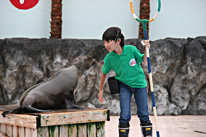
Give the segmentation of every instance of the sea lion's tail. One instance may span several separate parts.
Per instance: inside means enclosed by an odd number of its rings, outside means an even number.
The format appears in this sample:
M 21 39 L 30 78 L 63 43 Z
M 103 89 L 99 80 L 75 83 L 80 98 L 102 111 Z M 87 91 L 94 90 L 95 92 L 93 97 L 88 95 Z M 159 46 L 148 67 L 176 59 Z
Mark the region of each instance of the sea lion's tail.
M 47 110 L 39 109 L 35 108 L 30 105 L 29 105 L 25 107 L 24 110 L 25 112 L 30 113 L 37 113 L 50 112 L 55 112 L 55 110 Z
M 2 114 L 3 118 L 4 117 L 8 114 L 17 114 L 22 113 L 22 109 L 23 110 L 21 106 L 18 107 L 11 111 L 4 111 Z
M 8 114 L 16 114 L 31 113 L 36 113 L 51 112 L 55 112 L 55 110 L 44 110 L 35 108 L 30 105 L 24 107 L 20 106 L 11 111 L 4 111 L 2 114 L 3 118 L 4 117 Z

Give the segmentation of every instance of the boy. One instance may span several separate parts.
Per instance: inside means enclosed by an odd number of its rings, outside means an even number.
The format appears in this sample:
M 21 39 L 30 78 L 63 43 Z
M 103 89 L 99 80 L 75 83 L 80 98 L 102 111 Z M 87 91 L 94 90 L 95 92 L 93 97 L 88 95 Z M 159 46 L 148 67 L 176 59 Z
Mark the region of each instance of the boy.
M 152 137 L 152 124 L 150 123 L 147 102 L 147 89 L 146 91 L 147 84 L 143 70 L 140 64 L 141 63 L 147 67 L 147 59 L 145 54 L 141 54 L 139 50 L 134 46 L 128 45 L 124 45 L 124 37 L 119 28 L 115 27 L 112 27 L 107 29 L 104 33 L 102 37 L 105 47 L 109 52 L 104 59 L 104 64 L 102 68 L 102 72 L 101 77 L 99 91 L 99 101 L 103 104 L 103 90 L 104 82 L 107 74 L 112 68 L 116 74 L 115 78 L 120 81 L 120 109 L 121 109 L 119 121 L 119 137 L 128 137 L 129 131 L 129 122 L 131 118 L 130 106 L 132 93 L 134 93 L 135 101 L 138 109 L 137 114 L 140 120 L 142 131 L 144 137 Z M 149 41 L 145 41 L 145 46 L 149 48 L 150 46 Z

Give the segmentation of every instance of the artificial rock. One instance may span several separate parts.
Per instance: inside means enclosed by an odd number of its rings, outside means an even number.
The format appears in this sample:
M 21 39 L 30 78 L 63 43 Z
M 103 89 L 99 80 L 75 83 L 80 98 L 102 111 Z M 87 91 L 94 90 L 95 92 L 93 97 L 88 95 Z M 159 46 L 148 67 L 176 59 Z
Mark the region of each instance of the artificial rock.
M 47 79 L 60 69 L 70 66 L 74 58 L 79 56 L 88 55 L 96 59 L 97 63 L 84 72 L 79 81 L 74 95 L 77 105 L 93 108 L 105 108 L 110 109 L 112 115 L 119 115 L 120 111 L 119 106 L 119 99 L 118 95 L 111 95 L 106 80 L 105 82 L 103 98 L 105 103 L 101 104 L 98 100 L 98 92 L 103 60 L 107 52 L 101 40 L 64 39 L 38 39 L 16 38 L 14 39 L 0 39 L 0 105 L 15 104 L 19 101 L 18 100 L 25 90 L 34 85 Z M 169 38 L 153 41 L 151 41 L 150 56 L 154 87 L 155 99 L 158 115 L 176 115 L 185 114 L 206 115 L 206 36 L 201 37 L 191 38 L 185 39 Z M 128 39 L 124 43 L 134 45 L 142 52 L 144 52 L 139 39 Z M 148 99 L 149 113 L 152 114 L 152 102 L 148 83 Z M 134 98 L 132 98 L 131 106 L 132 114 L 136 114 L 137 108 L 136 109 Z M 148 77 L 147 68 L 143 66 L 147 81 L 149 81 Z M 107 77 L 115 75 L 115 74 L 112 70 L 107 76 Z

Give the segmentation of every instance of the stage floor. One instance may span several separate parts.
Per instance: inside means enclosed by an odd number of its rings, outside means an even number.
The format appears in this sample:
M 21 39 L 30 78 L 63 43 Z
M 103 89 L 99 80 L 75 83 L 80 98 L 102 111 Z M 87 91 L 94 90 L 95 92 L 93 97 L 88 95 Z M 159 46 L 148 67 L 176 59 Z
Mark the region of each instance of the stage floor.
M 181 115 L 179 116 L 159 116 L 157 117 L 160 135 L 160 137 L 206 137 L 206 116 L 199 116 L 185 115 Z M 118 137 L 118 122 L 119 116 L 110 116 L 110 121 L 106 121 L 106 137 Z M 139 120 L 137 117 L 138 116 L 132 116 L 132 118 L 130 124 L 130 130 L 129 137 L 142 137 L 141 132 Z M 152 116 L 150 116 L 150 120 L 152 121 L 153 125 L 153 137 L 156 137 L 156 133 L 154 125 L 154 117 Z

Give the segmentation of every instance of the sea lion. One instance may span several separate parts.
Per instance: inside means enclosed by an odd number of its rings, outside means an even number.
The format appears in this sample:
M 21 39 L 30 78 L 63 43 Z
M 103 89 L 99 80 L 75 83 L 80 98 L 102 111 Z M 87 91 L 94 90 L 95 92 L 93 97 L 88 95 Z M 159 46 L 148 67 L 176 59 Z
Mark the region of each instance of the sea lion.
M 74 59 L 72 64 L 70 67 L 59 70 L 54 76 L 43 82 L 36 85 L 35 85 L 24 92 L 24 93 L 21 97 L 18 103 L 18 107 L 15 109 L 11 111 L 5 111 L 1 114 L 5 117 L 6 114 L 11 113 L 21 113 L 50 112 L 55 110 L 56 109 L 64 109 L 79 108 L 76 104 L 74 99 L 74 95 L 73 94 L 76 87 L 79 79 L 83 73 L 85 71 L 95 63 L 95 60 L 88 56 L 80 56 Z

